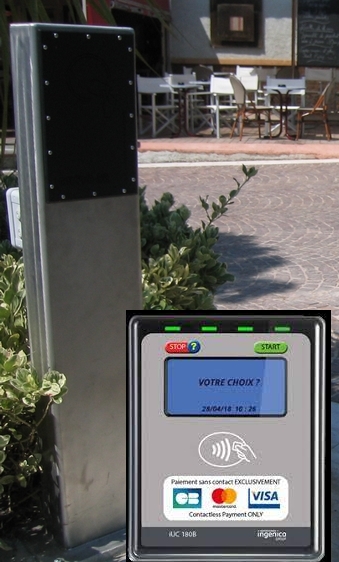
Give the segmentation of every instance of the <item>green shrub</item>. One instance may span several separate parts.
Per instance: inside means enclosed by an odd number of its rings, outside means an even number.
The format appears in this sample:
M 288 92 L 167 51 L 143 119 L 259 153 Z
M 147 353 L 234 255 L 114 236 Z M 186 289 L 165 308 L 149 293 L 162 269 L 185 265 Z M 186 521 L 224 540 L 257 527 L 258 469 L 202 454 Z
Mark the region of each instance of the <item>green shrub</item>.
M 140 191 L 142 269 L 143 309 L 166 310 L 214 310 L 213 297 L 218 287 L 228 281 L 234 281 L 234 276 L 228 273 L 226 264 L 220 261 L 220 256 L 213 248 L 219 238 L 219 229 L 212 224 L 227 212 L 228 208 L 243 187 L 258 171 L 253 167 L 248 170 L 244 165 L 242 169 L 246 179 L 241 183 L 234 177 L 237 187 L 229 193 L 228 197 L 221 195 L 218 202 L 208 203 L 208 197 L 199 199 L 206 214 L 207 221 L 202 221 L 201 228 L 193 229 L 187 222 L 190 216 L 190 210 L 184 205 L 172 210 L 174 203 L 173 194 L 164 193 L 160 201 L 156 200 L 151 208 L 147 204 L 145 198 L 145 186 Z
M 2 346 L 7 349 L 12 349 L 15 351 L 23 350 L 27 355 L 29 349 L 28 344 L 28 335 L 26 305 L 26 296 L 24 274 L 24 268 L 22 256 L 17 260 L 11 254 L 4 254 L 0 260 L 0 341 Z
M 0 345 L 0 495 L 2 512 L 15 510 L 14 499 L 17 487 L 26 488 L 29 480 L 33 475 L 41 470 L 41 442 L 38 432 L 38 428 L 48 411 L 52 403 L 60 403 L 66 391 L 65 376 L 55 371 L 50 371 L 41 380 L 28 361 L 26 354 L 22 351 L 15 353 L 11 350 L 6 349 Z M 37 406 L 43 397 L 47 398 L 42 412 L 37 416 Z M 20 502 L 24 492 L 20 491 Z
M 0 260 L 0 534 L 5 522 L 11 521 L 12 517 L 20 516 L 23 505 L 32 501 L 33 496 L 41 496 L 41 483 L 36 479 L 42 471 L 42 445 L 38 430 L 52 403 L 60 403 L 66 391 L 65 376 L 52 370 L 40 379 L 28 360 L 29 348 L 23 258 L 4 253 Z M 0 251 L 6 248 L 15 251 L 7 242 L 1 242 Z M 0 549 L 8 548 L 5 542 L 0 539 Z M 28 507 L 31 511 L 32 504 Z

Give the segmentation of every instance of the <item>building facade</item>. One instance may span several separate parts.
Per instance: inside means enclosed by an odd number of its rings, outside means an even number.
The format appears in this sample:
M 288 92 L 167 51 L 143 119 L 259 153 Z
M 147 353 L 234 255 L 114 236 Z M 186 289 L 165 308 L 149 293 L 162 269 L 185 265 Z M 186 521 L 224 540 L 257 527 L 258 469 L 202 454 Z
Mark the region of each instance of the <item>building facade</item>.
M 179 65 L 190 66 L 198 64 L 212 65 L 216 67 L 240 65 L 257 66 L 292 66 L 293 53 L 293 37 L 295 42 L 294 24 L 295 20 L 295 0 L 171 0 L 171 12 L 173 32 L 170 36 L 170 56 L 172 65 Z

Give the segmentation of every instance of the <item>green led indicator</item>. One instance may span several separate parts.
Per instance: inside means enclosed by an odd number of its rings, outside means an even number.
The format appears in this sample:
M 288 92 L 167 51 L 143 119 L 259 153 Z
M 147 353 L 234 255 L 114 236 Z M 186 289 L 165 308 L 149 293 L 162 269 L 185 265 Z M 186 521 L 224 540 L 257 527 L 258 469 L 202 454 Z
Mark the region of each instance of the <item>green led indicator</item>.
M 165 332 L 180 332 L 181 330 L 181 326 L 165 326 L 164 329 Z
M 202 332 L 217 332 L 218 330 L 217 326 L 202 326 L 201 329 Z
M 253 332 L 254 330 L 254 328 L 250 326 L 238 326 L 238 332 Z
M 288 326 L 276 326 L 275 328 L 274 326 L 274 331 L 277 332 L 290 332 L 291 330 L 292 329 Z

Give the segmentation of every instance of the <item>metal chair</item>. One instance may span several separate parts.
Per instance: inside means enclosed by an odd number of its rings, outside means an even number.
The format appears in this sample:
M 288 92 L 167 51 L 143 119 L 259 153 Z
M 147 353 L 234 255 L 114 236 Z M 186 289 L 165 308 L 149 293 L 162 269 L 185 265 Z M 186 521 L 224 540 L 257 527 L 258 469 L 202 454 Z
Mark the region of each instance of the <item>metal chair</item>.
M 145 134 L 149 129 L 153 139 L 164 130 L 168 128 L 173 133 L 177 127 L 175 123 L 178 113 L 178 107 L 174 100 L 174 92 L 169 83 L 163 78 L 154 78 L 142 77 L 138 75 L 137 80 L 138 104 L 138 118 L 139 134 Z
M 316 123 L 322 121 L 324 125 L 327 140 L 331 140 L 331 132 L 328 120 L 328 102 L 332 92 L 333 87 L 335 82 L 331 80 L 326 86 L 320 95 L 316 102 L 312 108 L 303 107 L 297 108 L 297 120 L 296 141 L 301 137 L 302 133 L 303 126 L 306 121 Z
M 248 97 L 246 89 L 240 80 L 234 75 L 230 75 L 230 80 L 234 93 L 235 102 L 237 107 L 237 110 L 230 137 L 232 138 L 236 128 L 238 125 L 239 131 L 239 139 L 242 140 L 244 124 L 245 122 L 249 122 L 249 117 L 252 115 L 258 127 L 259 137 L 261 139 L 261 124 L 269 124 L 269 135 L 271 139 L 271 114 L 272 106 L 258 105 L 252 101 L 248 101 Z

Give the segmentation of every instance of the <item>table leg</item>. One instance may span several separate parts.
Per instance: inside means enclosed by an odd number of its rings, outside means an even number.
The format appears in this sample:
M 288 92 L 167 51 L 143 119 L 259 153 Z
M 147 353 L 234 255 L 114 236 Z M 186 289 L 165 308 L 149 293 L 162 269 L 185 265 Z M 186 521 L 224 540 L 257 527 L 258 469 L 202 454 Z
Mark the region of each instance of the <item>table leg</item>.
M 285 100 L 286 104 L 285 109 L 285 136 L 290 140 L 296 140 L 296 135 L 291 135 L 288 130 L 288 101 L 290 93 L 289 90 L 286 94 L 286 98 Z
M 188 90 L 180 90 L 179 88 L 178 93 L 178 132 L 172 137 L 178 137 L 184 132 L 188 136 L 193 136 L 191 137 L 197 136 L 189 130 L 188 123 L 188 95 L 187 97 Z

